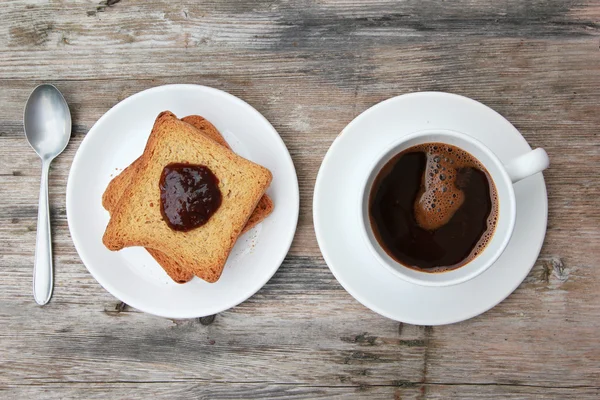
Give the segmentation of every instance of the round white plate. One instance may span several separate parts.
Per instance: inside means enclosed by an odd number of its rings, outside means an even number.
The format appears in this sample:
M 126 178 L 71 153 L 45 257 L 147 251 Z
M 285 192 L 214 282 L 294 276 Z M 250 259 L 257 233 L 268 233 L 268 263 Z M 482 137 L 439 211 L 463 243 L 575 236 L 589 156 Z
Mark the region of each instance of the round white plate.
M 170 318 L 188 318 L 212 315 L 237 305 L 256 293 L 274 274 L 287 254 L 295 232 L 299 209 L 299 191 L 295 169 L 287 148 L 274 128 L 257 110 L 239 98 L 219 90 L 197 85 L 167 85 L 142 91 L 120 102 L 100 118 L 87 134 L 76 154 L 69 174 L 66 200 L 68 223 L 74 244 L 83 262 L 97 281 L 113 295 L 130 306 L 149 313 Z M 275 204 L 273 213 L 256 227 L 239 238 L 217 283 L 210 284 L 196 278 L 185 284 L 175 284 L 143 248 L 138 247 L 112 252 L 103 247 L 102 237 L 110 216 L 101 204 L 102 195 L 110 180 L 142 153 L 156 117 L 163 110 L 169 110 L 179 117 L 195 114 L 203 116 L 215 125 L 236 153 L 269 169 L 273 175 L 272 183 L 267 192 Z
M 456 131 L 471 135 L 490 147 L 500 160 L 506 162 L 529 151 L 530 147 L 515 127 L 499 114 L 483 104 L 461 96 L 436 92 L 423 92 L 399 96 L 375 105 L 354 119 L 333 142 L 323 161 L 317 178 L 313 203 L 314 221 L 317 239 L 325 260 L 333 274 L 344 288 L 363 305 L 384 316 L 402 322 L 421 325 L 441 325 L 465 320 L 485 312 L 499 303 L 515 290 L 527 275 L 538 257 L 545 235 L 547 220 L 547 193 L 542 173 L 532 176 L 516 184 L 517 219 L 513 235 L 508 246 L 497 262 L 484 273 L 465 283 L 447 287 L 425 287 L 409 283 L 396 276 L 380 265 L 366 246 L 361 236 L 359 222 L 360 188 L 355 182 L 365 182 L 369 167 L 385 146 L 404 135 L 423 130 L 444 129 Z

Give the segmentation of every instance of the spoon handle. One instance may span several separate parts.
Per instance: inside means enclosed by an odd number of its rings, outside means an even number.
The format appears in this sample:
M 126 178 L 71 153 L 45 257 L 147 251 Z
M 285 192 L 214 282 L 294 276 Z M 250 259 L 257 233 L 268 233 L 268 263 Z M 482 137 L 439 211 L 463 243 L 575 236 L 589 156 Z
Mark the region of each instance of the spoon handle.
M 35 257 L 33 283 L 33 292 L 35 300 L 40 306 L 48 303 L 52 294 L 53 286 L 53 275 L 52 252 L 51 239 L 50 220 L 48 198 L 48 179 L 50 160 L 43 160 L 38 212 Z

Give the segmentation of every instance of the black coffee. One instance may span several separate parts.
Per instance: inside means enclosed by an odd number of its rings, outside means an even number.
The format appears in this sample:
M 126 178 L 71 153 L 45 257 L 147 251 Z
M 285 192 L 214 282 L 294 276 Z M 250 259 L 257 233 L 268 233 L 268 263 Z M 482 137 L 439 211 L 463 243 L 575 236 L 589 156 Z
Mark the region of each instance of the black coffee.
M 394 157 L 379 172 L 371 189 L 369 201 L 369 210 L 372 229 L 381 247 L 396 261 L 410 268 L 427 272 L 443 272 L 461 267 L 476 257 L 486 246 L 493 234 L 498 216 L 498 198 L 495 186 L 484 166 L 469 153 L 454 146 L 440 143 L 428 143 L 409 148 Z

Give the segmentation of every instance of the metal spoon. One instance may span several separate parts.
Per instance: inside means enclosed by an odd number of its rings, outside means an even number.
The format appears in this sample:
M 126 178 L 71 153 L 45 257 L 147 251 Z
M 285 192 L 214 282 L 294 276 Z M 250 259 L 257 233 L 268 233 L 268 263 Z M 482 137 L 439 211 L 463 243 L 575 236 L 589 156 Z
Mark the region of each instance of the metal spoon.
M 36 302 L 41 305 L 48 303 L 52 294 L 53 286 L 53 272 L 50 221 L 48 199 L 48 175 L 50 164 L 66 147 L 70 138 L 72 126 L 70 110 L 64 98 L 58 89 L 52 85 L 44 84 L 35 88 L 29 97 L 24 110 L 24 124 L 25 134 L 31 146 L 42 159 L 42 173 L 40 190 L 33 283 L 33 293 Z

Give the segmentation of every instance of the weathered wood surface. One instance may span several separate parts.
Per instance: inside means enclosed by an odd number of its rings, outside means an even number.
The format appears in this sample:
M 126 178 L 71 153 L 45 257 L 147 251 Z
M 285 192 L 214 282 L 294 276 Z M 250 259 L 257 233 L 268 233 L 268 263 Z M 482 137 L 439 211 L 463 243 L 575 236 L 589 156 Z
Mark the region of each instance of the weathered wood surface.
M 0 317 L 0 398 L 319 398 L 352 396 L 368 398 L 600 398 L 600 177 L 596 169 L 600 162 L 600 2 L 592 0 L 418 1 L 193 1 L 123 0 L 109 7 L 95 1 L 4 1 L 0 6 Z M 553 166 L 545 173 L 549 196 L 549 227 L 541 257 L 525 282 L 502 304 L 477 318 L 447 327 L 418 327 L 398 324 L 365 309 L 341 288 L 322 261 L 312 227 L 312 190 L 321 159 L 337 133 L 360 112 L 379 101 L 395 95 L 418 90 L 442 90 L 466 95 L 492 106 L 515 124 L 533 146 L 542 146 L 549 151 Z M 77 147 L 92 124 L 116 102 L 142 89 L 168 83 L 199 83 L 223 89 L 248 101 L 269 119 L 284 138 L 297 167 L 301 193 L 301 213 L 294 245 L 280 270 L 260 292 L 242 305 L 216 316 L 214 322 L 159 319 L 122 306 L 97 284 L 80 262 L 67 229 L 64 195 L 68 171 Z M 34 85 L 52 81 L 65 95 L 73 112 L 74 134 L 70 145 L 52 167 L 50 197 L 53 224 L 56 282 L 52 303 L 40 309 L 30 296 L 40 164 L 23 137 L 21 120 L 24 103 Z

